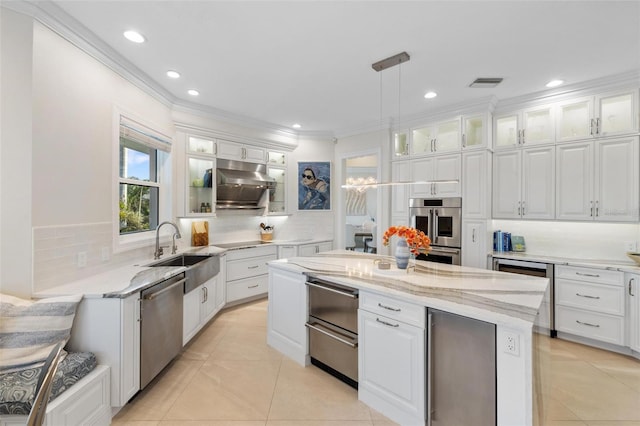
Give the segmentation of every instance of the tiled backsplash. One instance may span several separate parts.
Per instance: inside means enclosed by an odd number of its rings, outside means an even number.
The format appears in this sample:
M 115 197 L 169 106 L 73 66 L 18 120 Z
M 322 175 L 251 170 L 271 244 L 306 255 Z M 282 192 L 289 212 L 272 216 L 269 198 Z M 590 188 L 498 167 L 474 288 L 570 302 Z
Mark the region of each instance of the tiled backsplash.
M 114 254 L 112 240 L 112 222 L 99 223 L 43 227 L 33 227 L 33 292 L 41 291 L 76 280 L 101 273 L 111 269 L 130 264 L 138 259 L 148 259 L 153 250 L 151 247 Z M 79 253 L 83 253 L 86 260 L 85 266 L 79 267 Z
M 113 253 L 112 223 L 108 222 L 98 223 L 33 228 L 33 293 L 37 292 L 123 266 L 130 265 L 139 261 L 150 261 L 154 250 L 152 246 L 119 253 Z M 324 238 L 333 239 L 333 214 L 325 212 L 306 212 L 297 215 L 273 217 L 237 214 L 220 214 L 217 218 L 209 218 L 209 244 L 233 241 L 248 241 L 260 239 L 259 224 L 263 222 L 274 227 L 274 238 L 284 240 L 294 240 L 316 238 Z M 178 221 L 183 238 L 175 241 L 181 250 L 191 246 L 191 223 L 194 219 L 182 219 Z M 85 266 L 79 267 L 79 252 L 86 260 Z
M 493 220 L 493 230 L 501 230 L 516 235 L 524 236 L 525 240 L 527 253 L 571 258 L 619 261 L 630 262 L 626 254 L 626 242 L 640 243 L 640 225 L 624 223 L 619 224 L 615 223 L 562 222 Z

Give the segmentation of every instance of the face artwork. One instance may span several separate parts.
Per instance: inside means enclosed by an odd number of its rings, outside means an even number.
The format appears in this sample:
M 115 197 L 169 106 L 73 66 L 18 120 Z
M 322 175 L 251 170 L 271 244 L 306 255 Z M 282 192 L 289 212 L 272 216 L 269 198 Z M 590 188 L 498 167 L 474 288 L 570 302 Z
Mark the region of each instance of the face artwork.
M 329 163 L 313 163 L 316 165 L 304 164 L 299 164 L 300 176 L 298 203 L 299 210 L 330 210 L 330 205 L 329 168 Z

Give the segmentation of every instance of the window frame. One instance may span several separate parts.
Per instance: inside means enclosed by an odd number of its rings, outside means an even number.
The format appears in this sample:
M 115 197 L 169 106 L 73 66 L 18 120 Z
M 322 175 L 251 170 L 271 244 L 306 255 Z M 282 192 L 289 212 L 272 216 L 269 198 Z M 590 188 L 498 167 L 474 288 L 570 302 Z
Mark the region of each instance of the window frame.
M 172 180 L 171 171 L 172 158 L 171 151 L 171 138 L 160 132 L 153 130 L 154 125 L 149 123 L 133 114 L 114 109 L 113 146 L 112 210 L 111 218 L 112 228 L 113 252 L 118 253 L 134 249 L 145 248 L 151 246 L 155 243 L 155 229 L 125 234 L 120 234 L 120 222 L 119 218 L 120 212 L 120 184 L 131 184 L 158 188 L 157 217 L 158 224 L 170 219 L 172 202 L 171 195 L 171 184 Z M 140 129 L 158 136 L 162 141 L 166 141 L 168 151 L 143 143 L 153 149 L 156 154 L 155 158 L 156 182 L 134 179 L 120 177 L 120 147 L 121 129 L 123 121 L 127 123 L 136 123 Z

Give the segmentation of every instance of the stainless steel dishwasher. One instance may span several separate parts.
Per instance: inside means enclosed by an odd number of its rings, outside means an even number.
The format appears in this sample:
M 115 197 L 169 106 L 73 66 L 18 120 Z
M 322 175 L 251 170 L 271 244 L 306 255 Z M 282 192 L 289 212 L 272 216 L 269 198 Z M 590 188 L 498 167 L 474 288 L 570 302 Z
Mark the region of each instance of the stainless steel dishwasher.
M 307 282 L 309 294 L 309 321 L 305 324 L 309 331 L 309 351 L 311 363 L 333 375 L 353 387 L 357 389 L 358 373 L 358 331 L 357 326 L 358 290 L 315 279 Z
M 140 364 L 140 388 L 142 389 L 179 353 L 182 348 L 183 308 L 183 290 L 186 279 L 184 272 L 159 283 L 141 292 Z

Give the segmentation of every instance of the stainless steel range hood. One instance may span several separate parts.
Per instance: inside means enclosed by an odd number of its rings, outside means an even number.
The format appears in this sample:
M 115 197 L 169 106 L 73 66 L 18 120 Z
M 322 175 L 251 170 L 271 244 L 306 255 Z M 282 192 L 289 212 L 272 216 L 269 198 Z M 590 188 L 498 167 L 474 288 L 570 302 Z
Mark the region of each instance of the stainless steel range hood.
M 237 161 L 217 159 L 216 176 L 216 209 L 260 209 L 265 208 L 266 197 L 268 197 L 268 190 L 274 189 L 276 184 L 275 180 L 267 174 L 266 165 Z

